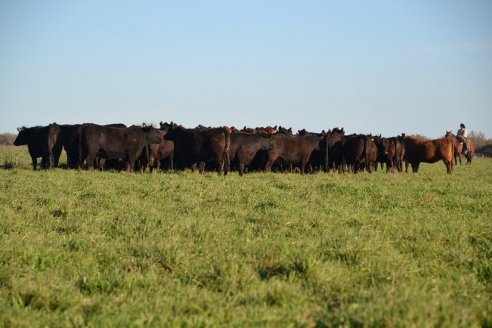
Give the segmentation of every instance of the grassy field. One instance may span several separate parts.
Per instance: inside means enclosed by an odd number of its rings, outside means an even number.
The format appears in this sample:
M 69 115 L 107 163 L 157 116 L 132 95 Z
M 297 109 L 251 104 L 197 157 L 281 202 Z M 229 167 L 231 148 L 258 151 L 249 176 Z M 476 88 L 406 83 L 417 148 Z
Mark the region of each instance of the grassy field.
M 419 174 L 311 174 L 249 174 L 241 178 L 235 173 L 224 178 L 215 174 L 169 173 L 138 174 L 57 170 L 32 172 L 26 148 L 1 147 L 0 155 L 0 326 L 256 326 L 492 326 L 492 160 L 478 159 L 470 166 L 457 167 L 454 176 L 447 175 L 443 164 L 423 165 Z

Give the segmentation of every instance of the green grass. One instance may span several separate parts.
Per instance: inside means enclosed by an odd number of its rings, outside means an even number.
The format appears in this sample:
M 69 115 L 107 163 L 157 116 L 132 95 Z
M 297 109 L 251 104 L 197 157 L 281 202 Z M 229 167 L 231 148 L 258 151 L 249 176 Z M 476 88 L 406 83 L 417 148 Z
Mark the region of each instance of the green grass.
M 26 148 L 1 147 L 0 164 L 12 162 L 10 169 L 0 169 L 0 325 L 5 326 L 272 326 L 492 326 L 492 160 L 478 159 L 470 166 L 457 167 L 454 176 L 447 175 L 443 164 L 423 165 L 419 174 L 317 174 L 311 175 L 254 173 L 240 178 L 236 172 L 224 178 L 215 174 L 169 173 L 138 174 L 57 170 L 32 172 Z

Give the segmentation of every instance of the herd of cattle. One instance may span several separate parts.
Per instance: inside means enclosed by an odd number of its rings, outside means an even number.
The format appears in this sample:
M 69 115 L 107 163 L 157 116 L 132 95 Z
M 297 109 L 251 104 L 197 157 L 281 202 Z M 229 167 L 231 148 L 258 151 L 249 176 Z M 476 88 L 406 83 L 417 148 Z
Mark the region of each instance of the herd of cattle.
M 447 173 L 452 174 L 456 163 L 464 155 L 470 164 L 474 153 L 473 141 L 469 141 L 467 150 L 463 151 L 463 140 L 449 132 L 445 138 L 432 140 L 402 135 L 389 138 L 378 136 L 358 134 L 346 135 L 344 129 L 335 128 L 320 133 L 308 132 L 304 129 L 295 134 L 289 129 L 278 126 L 259 128 L 244 128 L 240 131 L 233 127 L 222 127 L 214 128 L 201 126 L 191 129 L 172 123 L 161 123 L 159 128 L 148 126 L 126 126 L 122 124 L 100 125 L 90 123 L 70 125 L 61 125 L 54 123 L 44 127 L 18 128 L 19 133 L 13 145 L 27 145 L 32 161 L 33 169 L 37 168 L 37 158 L 41 157 L 42 169 L 57 168 L 62 149 L 66 151 L 68 168 L 77 169 L 81 168 L 106 170 L 110 169 L 133 171 L 150 169 L 175 170 L 193 169 L 193 171 L 216 170 L 221 174 L 226 174 L 231 170 L 237 170 L 241 176 L 247 170 L 303 172 L 325 171 L 352 172 L 356 173 L 362 170 L 372 171 L 377 170 L 378 164 L 386 166 L 388 172 L 402 171 L 404 162 L 407 170 L 410 163 L 414 172 L 418 172 L 420 162 L 432 163 L 442 160 L 446 167 Z

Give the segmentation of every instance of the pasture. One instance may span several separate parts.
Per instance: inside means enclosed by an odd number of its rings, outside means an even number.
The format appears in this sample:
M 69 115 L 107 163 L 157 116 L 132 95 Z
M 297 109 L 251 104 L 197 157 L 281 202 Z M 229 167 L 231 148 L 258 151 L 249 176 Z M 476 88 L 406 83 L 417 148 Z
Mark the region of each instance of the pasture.
M 26 147 L 0 147 L 0 326 L 272 326 L 492 326 L 492 159 L 475 159 L 471 166 L 457 166 L 454 175 L 448 176 L 442 162 L 422 165 L 419 173 L 387 174 L 383 172 L 351 174 L 326 173 L 308 174 L 252 173 L 240 178 L 236 172 L 223 178 L 215 173 L 195 174 L 189 172 L 140 174 L 68 170 L 32 171 Z

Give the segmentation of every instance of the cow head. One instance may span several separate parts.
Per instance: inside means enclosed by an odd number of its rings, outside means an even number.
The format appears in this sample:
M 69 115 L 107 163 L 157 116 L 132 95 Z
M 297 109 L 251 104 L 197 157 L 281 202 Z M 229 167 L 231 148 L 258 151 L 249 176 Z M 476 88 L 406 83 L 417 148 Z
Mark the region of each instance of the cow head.
M 161 120 L 160 124 L 160 128 L 163 129 L 167 129 L 173 127 L 177 127 L 178 125 L 172 121 L 170 123 L 164 122 L 164 124 Z
M 148 134 L 148 139 L 151 145 L 152 144 L 160 144 L 162 141 L 162 135 L 160 131 L 159 130 L 152 127 L 151 127 L 149 131 L 147 132 Z
M 273 134 L 275 133 L 277 129 L 277 125 L 273 126 L 275 127 L 269 126 L 268 126 L 264 129 L 265 131 L 265 133 L 269 134 Z
M 280 126 L 278 128 L 277 134 L 283 134 L 292 135 L 292 128 L 287 129 L 287 128 Z
M 28 144 L 29 140 L 29 138 L 30 132 L 29 134 L 30 129 L 27 128 L 23 126 L 24 127 L 17 128 L 18 133 L 19 132 L 14 142 L 14 145 L 17 146 L 24 145 Z
M 252 133 L 254 134 L 256 133 L 255 129 L 249 128 L 248 129 L 245 125 L 244 127 L 241 131 L 240 129 L 240 132 L 248 133 Z
M 224 126 L 223 128 L 228 131 L 229 134 L 234 133 L 235 128 L 233 127 Z
M 377 142 L 376 143 L 378 151 L 378 153 L 384 154 L 387 155 L 389 151 L 390 144 L 390 140 L 385 138 L 378 138 Z

